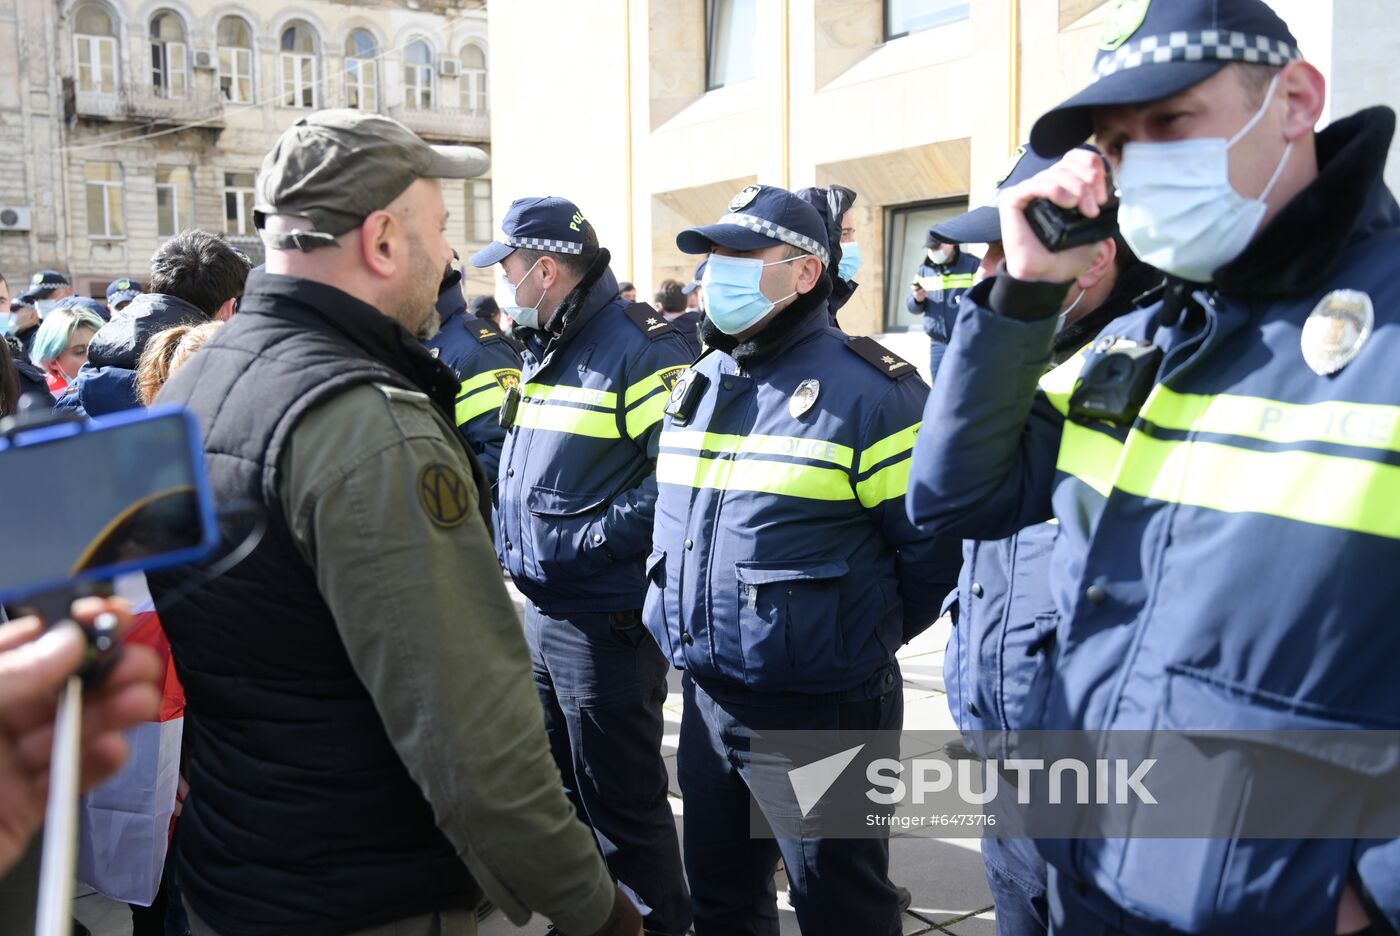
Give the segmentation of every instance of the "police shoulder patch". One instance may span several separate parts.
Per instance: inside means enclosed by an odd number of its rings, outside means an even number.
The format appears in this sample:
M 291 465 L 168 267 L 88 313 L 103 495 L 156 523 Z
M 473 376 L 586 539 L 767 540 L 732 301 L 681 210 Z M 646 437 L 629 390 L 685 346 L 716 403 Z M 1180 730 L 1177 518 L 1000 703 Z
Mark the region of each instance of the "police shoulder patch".
M 479 342 L 484 343 L 501 341 L 503 337 L 497 329 L 489 325 L 481 323 L 479 320 L 475 323 L 467 323 L 467 328 Z
M 626 310 L 627 317 L 650 339 L 655 340 L 675 330 L 662 314 L 646 303 L 636 303 Z
M 918 372 L 916 368 L 869 337 L 854 337 L 847 340 L 846 347 L 858 355 L 891 380 L 898 380 Z
M 425 513 L 435 525 L 448 529 L 460 526 L 471 513 L 471 500 L 467 485 L 459 473 L 450 465 L 440 462 L 426 465 L 420 472 L 418 478 L 418 495 L 420 504 Z

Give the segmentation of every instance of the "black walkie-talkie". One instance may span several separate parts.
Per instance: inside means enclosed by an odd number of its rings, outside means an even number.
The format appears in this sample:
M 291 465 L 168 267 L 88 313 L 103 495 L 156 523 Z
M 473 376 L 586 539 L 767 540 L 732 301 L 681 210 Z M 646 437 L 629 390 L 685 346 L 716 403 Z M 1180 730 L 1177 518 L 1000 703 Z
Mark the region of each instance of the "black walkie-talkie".
M 1119 233 L 1118 214 L 1119 203 L 1108 162 L 1096 148 L 1085 146 L 1103 160 L 1111 197 L 1101 208 L 1100 215 L 1089 219 L 1077 209 L 1060 207 L 1047 199 L 1037 199 L 1028 206 L 1025 213 L 1034 233 L 1044 246 L 1052 252 L 1060 252 L 1113 237 Z

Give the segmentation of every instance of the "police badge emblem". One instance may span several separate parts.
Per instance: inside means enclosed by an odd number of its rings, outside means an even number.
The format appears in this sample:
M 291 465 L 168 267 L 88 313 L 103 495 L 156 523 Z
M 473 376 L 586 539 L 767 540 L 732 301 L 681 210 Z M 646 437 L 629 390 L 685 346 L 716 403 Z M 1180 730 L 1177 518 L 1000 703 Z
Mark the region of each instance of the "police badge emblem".
M 791 416 L 795 419 L 799 418 L 809 411 L 815 404 L 820 392 L 820 382 L 815 379 L 808 379 L 801 382 L 790 398 L 788 407 Z
M 1336 290 L 1326 295 L 1310 314 L 1302 329 L 1301 341 L 1304 360 L 1313 371 L 1322 377 L 1337 373 L 1354 360 L 1371 336 L 1374 326 L 1374 306 L 1368 294 L 1355 290 Z
M 757 196 L 761 192 L 761 187 L 755 183 L 747 186 L 738 193 L 728 205 L 729 212 L 737 212 L 748 206 Z

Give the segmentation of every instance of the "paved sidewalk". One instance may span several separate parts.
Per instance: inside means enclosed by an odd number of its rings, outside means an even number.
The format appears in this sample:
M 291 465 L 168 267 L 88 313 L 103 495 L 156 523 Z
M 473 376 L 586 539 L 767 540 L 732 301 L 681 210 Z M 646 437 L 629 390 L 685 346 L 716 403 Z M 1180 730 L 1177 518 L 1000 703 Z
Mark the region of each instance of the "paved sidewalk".
M 891 879 L 911 890 L 914 902 L 904 921 L 904 935 L 950 933 L 959 936 L 993 936 L 995 930 L 991 898 L 984 878 L 978 840 L 962 839 L 933 839 L 917 836 L 896 836 L 892 842 Z M 947 704 L 942 677 L 943 658 L 949 627 L 944 619 L 899 653 L 905 684 L 905 725 L 906 729 L 951 730 L 955 728 Z M 125 936 L 130 933 L 129 909 L 93 894 L 75 900 L 74 916 L 90 928 L 94 936 Z M 684 805 L 675 782 L 675 757 L 682 708 L 679 675 L 673 672 L 666 716 L 668 731 L 662 744 L 672 779 L 672 804 L 679 823 Z M 497 911 L 481 926 L 482 936 L 542 935 L 548 922 L 537 916 L 521 929 L 514 926 Z M 779 876 L 782 933 L 786 936 L 799 936 L 796 918 L 786 901 Z

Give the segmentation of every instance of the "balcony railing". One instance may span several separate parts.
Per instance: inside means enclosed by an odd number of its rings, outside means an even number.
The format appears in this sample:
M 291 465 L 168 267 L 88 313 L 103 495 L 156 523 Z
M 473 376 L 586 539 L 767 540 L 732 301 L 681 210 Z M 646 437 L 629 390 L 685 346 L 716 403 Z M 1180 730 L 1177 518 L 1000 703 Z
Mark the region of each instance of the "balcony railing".
M 189 123 L 221 126 L 224 103 L 220 95 L 203 92 L 188 91 L 184 97 L 171 97 L 164 90 L 148 86 L 139 86 L 111 92 L 77 90 L 75 96 L 76 113 L 80 116 L 117 121 L 135 120 L 174 125 Z
M 397 105 L 389 109 L 390 115 L 415 132 L 426 138 L 455 141 L 488 141 L 490 130 L 489 113 L 462 110 L 458 108 L 439 107 L 435 108 L 413 108 L 406 105 Z

